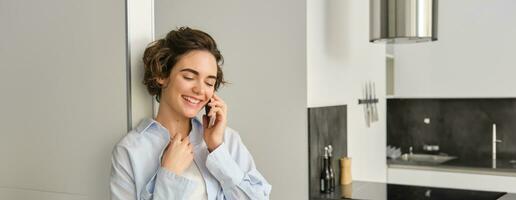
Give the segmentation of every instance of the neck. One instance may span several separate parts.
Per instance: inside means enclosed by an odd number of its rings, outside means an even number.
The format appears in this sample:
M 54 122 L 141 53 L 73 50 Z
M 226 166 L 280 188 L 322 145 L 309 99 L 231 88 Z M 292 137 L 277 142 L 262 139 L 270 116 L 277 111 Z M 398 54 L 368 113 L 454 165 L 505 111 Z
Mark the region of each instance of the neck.
M 191 128 L 190 119 L 179 114 L 175 112 L 171 109 L 169 108 L 165 108 L 165 105 L 160 104 L 157 115 L 156 120 L 158 122 L 166 128 L 169 132 L 169 134 L 171 138 L 178 134 L 183 138 L 187 137 L 189 135 Z

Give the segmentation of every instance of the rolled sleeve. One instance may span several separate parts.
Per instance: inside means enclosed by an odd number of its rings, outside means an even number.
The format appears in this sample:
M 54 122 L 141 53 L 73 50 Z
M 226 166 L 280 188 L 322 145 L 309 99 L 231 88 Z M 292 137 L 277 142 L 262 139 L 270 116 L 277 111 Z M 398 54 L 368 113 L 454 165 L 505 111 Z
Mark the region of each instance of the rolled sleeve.
M 243 180 L 244 176 L 244 172 L 242 170 L 234 160 L 231 156 L 225 143 L 223 143 L 218 147 L 207 156 L 206 165 L 208 169 L 212 174 L 220 183 L 223 189 L 224 190 L 232 188 L 239 184 Z
M 272 187 L 267 182 L 263 176 L 257 170 L 251 155 L 236 132 L 231 132 L 225 136 L 225 141 L 207 156 L 206 162 L 206 166 L 209 172 L 217 179 L 221 186 L 224 194 L 224 199 L 231 200 L 264 200 L 269 199 L 269 195 Z

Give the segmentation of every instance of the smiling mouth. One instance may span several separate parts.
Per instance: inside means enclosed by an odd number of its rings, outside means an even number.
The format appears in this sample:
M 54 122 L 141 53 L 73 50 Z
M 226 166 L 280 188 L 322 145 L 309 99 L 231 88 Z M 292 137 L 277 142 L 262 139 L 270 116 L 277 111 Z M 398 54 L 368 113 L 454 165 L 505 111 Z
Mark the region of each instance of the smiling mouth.
M 200 100 L 192 97 L 186 96 L 182 96 L 182 98 L 186 100 L 188 102 L 192 104 L 198 104 L 202 101 Z

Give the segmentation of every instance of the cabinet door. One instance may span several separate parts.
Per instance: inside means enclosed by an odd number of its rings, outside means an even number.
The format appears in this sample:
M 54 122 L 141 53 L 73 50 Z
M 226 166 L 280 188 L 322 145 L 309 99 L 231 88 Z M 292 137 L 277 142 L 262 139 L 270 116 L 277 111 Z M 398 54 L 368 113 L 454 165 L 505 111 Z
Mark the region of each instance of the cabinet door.
M 125 14 L 125 0 L 109 1 L 96 0 L 82 1 L 56 0 L 36 1 L 1 0 L 0 5 L 0 138 L 0 199 L 35 199 L 40 200 L 53 199 L 109 199 L 110 156 L 113 146 L 127 131 L 126 95 Z

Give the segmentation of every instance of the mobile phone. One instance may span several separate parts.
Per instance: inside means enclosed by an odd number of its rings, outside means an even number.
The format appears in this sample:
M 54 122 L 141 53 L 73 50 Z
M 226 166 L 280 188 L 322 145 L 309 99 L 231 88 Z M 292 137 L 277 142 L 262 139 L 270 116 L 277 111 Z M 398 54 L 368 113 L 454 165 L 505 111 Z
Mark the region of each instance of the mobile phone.
M 214 125 L 215 119 L 217 117 L 213 116 L 208 116 L 209 113 L 211 109 L 211 108 L 212 107 L 207 104 L 211 102 L 211 99 L 205 106 L 205 115 L 209 117 L 209 122 L 208 127 L 210 127 Z

